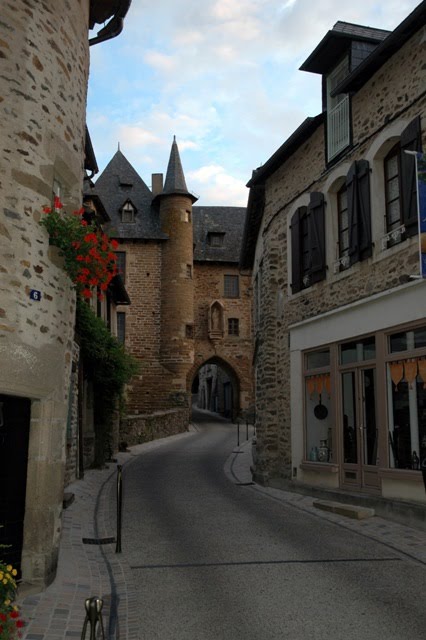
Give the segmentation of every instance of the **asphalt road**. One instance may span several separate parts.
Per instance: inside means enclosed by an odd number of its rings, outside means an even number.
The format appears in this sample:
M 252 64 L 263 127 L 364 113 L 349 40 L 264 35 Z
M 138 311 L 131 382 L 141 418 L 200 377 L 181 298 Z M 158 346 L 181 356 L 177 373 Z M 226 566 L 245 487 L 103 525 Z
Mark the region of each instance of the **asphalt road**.
M 148 452 L 126 467 L 123 531 L 123 550 L 137 584 L 141 640 L 276 640 L 280 639 L 377 640 L 426 639 L 426 569 L 420 564 L 360 535 L 265 496 L 250 486 L 239 486 L 224 474 L 224 465 L 236 444 L 236 427 L 226 422 L 212 422 L 211 416 L 200 414 L 194 417 L 199 432 L 190 437 Z

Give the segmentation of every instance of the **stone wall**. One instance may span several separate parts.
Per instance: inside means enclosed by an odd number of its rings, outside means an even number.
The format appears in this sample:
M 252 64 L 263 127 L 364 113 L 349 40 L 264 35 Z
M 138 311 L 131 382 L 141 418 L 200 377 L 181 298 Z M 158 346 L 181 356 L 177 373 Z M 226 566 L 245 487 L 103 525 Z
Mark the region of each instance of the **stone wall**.
M 73 353 L 73 331 L 75 308 L 74 293 L 55 253 L 49 247 L 47 233 L 39 224 L 42 206 L 51 203 L 54 181 L 61 185 L 61 197 L 69 213 L 80 206 L 83 175 L 86 94 L 89 62 L 87 34 L 89 2 L 71 3 L 66 0 L 18 0 L 13 3 L 3 3 L 0 25 L 0 58 L 2 79 L 0 92 L 1 138 L 0 183 L 0 351 L 2 365 L 0 371 L 0 392 L 32 398 L 27 491 L 22 564 L 24 580 L 45 583 L 55 572 L 64 479 L 67 402 Z M 30 290 L 41 291 L 41 298 L 31 299 Z
M 187 407 L 182 409 L 174 409 L 163 411 L 158 411 L 148 414 L 131 415 L 127 416 L 121 420 L 120 429 L 120 446 L 130 446 L 173 435 L 187 431 L 189 426 L 189 411 Z
M 260 331 L 256 338 L 256 416 L 258 440 L 257 469 L 259 477 L 266 474 L 290 477 L 291 469 L 290 366 L 289 353 L 289 325 L 403 284 L 410 274 L 418 272 L 418 238 L 414 237 L 385 251 L 381 251 L 381 238 L 384 234 L 383 158 L 406 125 L 417 115 L 422 115 L 423 148 L 426 142 L 426 103 L 424 92 L 426 76 L 419 33 L 403 46 L 352 98 L 353 130 L 353 147 L 340 162 L 326 170 L 324 152 L 324 129 L 322 125 L 266 182 L 265 212 L 256 252 L 254 276 L 262 272 Z M 335 184 L 345 176 L 351 163 L 359 159 L 369 159 L 371 169 L 372 224 L 374 247 L 372 257 L 341 273 L 333 274 L 333 264 L 337 239 L 335 199 Z M 293 295 L 290 288 L 291 280 L 289 235 L 290 219 L 297 207 L 308 204 L 311 191 L 322 191 L 326 199 L 326 244 L 328 271 L 324 281 Z

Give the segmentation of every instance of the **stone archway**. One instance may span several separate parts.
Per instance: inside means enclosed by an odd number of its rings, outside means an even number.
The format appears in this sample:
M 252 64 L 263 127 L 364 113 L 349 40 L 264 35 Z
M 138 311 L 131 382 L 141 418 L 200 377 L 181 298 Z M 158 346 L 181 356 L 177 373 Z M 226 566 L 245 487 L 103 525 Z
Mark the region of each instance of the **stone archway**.
M 189 388 L 193 391 L 192 398 L 198 408 L 214 412 L 232 420 L 236 419 L 240 412 L 240 380 L 237 373 L 230 363 L 218 356 L 212 356 L 196 366 L 189 376 Z M 197 393 L 194 393 L 194 389 L 197 389 Z

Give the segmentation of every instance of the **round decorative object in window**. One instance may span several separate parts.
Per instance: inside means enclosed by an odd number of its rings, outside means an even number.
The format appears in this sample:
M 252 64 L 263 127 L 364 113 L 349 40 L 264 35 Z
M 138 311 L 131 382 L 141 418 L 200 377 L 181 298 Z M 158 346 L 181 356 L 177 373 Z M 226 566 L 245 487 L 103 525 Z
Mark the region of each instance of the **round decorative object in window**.
M 318 406 L 317 404 L 314 409 L 314 413 L 315 417 L 319 420 L 324 420 L 328 415 L 328 411 L 327 407 L 322 404 L 320 399 Z

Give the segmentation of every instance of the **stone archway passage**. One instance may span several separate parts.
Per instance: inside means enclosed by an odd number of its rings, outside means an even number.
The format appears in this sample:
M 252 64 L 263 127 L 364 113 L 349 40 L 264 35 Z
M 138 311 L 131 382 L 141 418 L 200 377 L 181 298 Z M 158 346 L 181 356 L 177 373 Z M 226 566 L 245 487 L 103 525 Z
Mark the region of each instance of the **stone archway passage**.
M 213 357 L 199 365 L 191 382 L 191 389 L 197 388 L 197 393 L 193 395 L 193 402 L 198 408 L 214 412 L 227 418 L 232 420 L 240 413 L 240 382 L 237 373 L 229 364 L 219 357 Z M 198 384 L 193 383 L 198 379 Z

